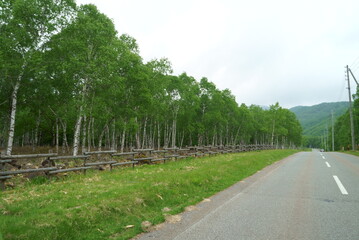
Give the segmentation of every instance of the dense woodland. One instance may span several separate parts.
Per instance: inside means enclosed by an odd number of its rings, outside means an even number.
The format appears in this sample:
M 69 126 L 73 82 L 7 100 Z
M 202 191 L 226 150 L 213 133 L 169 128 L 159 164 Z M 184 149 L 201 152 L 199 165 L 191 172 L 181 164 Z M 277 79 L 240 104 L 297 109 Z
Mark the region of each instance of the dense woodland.
M 351 130 L 349 110 L 348 110 L 336 120 L 334 126 L 334 144 L 335 150 L 352 150 Z M 355 145 L 356 143 L 355 149 L 359 149 L 359 92 L 359 88 L 357 88 L 357 93 L 352 95 L 354 100 L 352 104 L 353 116 L 354 127 Z M 323 145 L 325 147 L 326 145 L 328 150 L 332 150 L 332 128 L 329 128 L 327 143 Z
M 258 106 L 238 105 L 235 98 L 228 89 L 220 90 L 206 78 L 197 80 L 185 73 L 177 76 L 172 74 L 171 62 L 165 58 L 144 62 L 135 39 L 126 34 L 120 35 L 116 32 L 113 22 L 93 5 L 76 6 L 72 0 L 2 0 L 0 5 L 0 146 L 6 154 L 11 155 L 15 146 L 52 146 L 60 153 L 70 152 L 76 155 L 84 151 L 103 149 L 115 149 L 121 151 L 132 148 L 156 148 L 193 145 L 269 144 L 280 146 L 300 146 L 302 128 L 294 114 L 277 103 L 265 110 Z

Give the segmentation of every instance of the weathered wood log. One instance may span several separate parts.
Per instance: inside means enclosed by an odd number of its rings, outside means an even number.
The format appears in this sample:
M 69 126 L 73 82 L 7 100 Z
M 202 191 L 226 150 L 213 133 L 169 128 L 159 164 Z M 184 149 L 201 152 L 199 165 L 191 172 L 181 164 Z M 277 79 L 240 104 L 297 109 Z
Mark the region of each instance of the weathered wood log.
M 130 161 L 126 162 L 121 162 L 113 164 L 111 165 L 114 166 L 119 166 L 123 165 L 134 164 L 139 163 L 136 161 Z
M 121 153 L 115 153 L 111 155 L 113 156 L 119 156 L 134 155 L 139 153 L 137 152 L 125 152 Z
M 104 162 L 99 162 L 85 163 L 85 166 L 92 166 L 105 165 L 117 163 L 117 161 L 108 161 Z
M 7 176 L 0 176 L 0 180 L 3 180 L 12 178 L 13 177 L 9 175 Z
M 50 171 L 49 174 L 55 174 L 60 173 L 73 171 L 77 171 L 91 169 L 91 167 L 77 167 L 75 168 L 60 169 L 58 170 Z
M 151 160 L 151 162 L 164 161 L 168 160 L 168 158 L 159 158 Z
M 48 154 L 34 154 L 18 155 L 2 155 L 1 154 L 0 159 L 13 159 L 30 158 L 35 158 L 46 157 L 50 157 L 57 156 L 57 153 L 50 153 Z
M 0 160 L 0 163 L 9 163 L 13 161 L 9 159 L 4 159 L 6 160 Z
M 0 172 L 0 176 L 11 175 L 21 174 L 26 173 L 39 172 L 46 171 L 50 171 L 57 170 L 57 168 L 55 167 L 51 167 L 49 168 L 45 168 L 31 169 L 27 169 L 11 171 L 6 171 Z
M 165 150 L 154 150 L 153 153 L 166 153 L 169 151 Z
M 118 151 L 112 150 L 109 150 L 105 151 L 98 151 L 86 152 L 83 154 L 87 155 L 102 154 L 113 154 L 117 152 Z
M 136 158 L 133 160 L 137 161 L 141 161 L 150 160 L 154 159 L 154 157 L 148 157 L 144 158 Z
M 150 152 L 154 151 L 154 149 L 133 149 L 134 152 Z
M 62 156 L 50 157 L 49 160 L 64 160 L 71 159 L 69 160 L 76 159 L 80 159 L 89 158 L 89 155 L 78 155 L 76 156 Z

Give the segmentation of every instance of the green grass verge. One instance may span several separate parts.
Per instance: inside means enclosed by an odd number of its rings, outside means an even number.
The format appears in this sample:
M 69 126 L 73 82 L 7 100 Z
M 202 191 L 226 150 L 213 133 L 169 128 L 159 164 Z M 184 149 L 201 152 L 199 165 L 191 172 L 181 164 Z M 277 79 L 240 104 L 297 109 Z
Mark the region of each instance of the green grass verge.
M 359 156 L 359 151 L 340 151 L 340 152 L 353 155 L 355 156 Z
M 266 166 L 298 151 L 292 150 L 271 150 L 266 151 L 221 155 L 196 159 L 191 158 L 164 164 L 139 166 L 134 169 L 129 168 L 116 169 L 110 172 L 89 171 L 87 175 L 74 174 L 65 178 L 47 181 L 36 181 L 1 193 L 0 210 L 0 238 L 11 239 L 128 239 L 142 232 L 141 223 L 147 221 L 156 224 L 163 222 L 166 214 L 176 214 L 182 212 L 186 206 L 193 205 L 214 194 L 255 173 Z M 164 208 L 170 209 L 167 213 L 162 212 Z M 134 227 L 126 227 L 130 225 Z

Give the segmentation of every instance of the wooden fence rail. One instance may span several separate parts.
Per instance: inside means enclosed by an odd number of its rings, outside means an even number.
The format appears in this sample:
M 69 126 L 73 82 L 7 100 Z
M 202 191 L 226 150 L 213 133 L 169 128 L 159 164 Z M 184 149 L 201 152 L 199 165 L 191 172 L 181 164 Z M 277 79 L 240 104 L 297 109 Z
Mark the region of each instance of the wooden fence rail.
M 145 149 L 133 149 L 129 152 L 118 152 L 113 150 L 86 152 L 82 155 L 74 156 L 59 156 L 55 153 L 43 154 L 10 155 L 12 156 L 0 155 L 0 188 L 5 190 L 5 181 L 13 176 L 21 174 L 38 173 L 42 173 L 47 176 L 68 172 L 81 171 L 85 174 L 88 169 L 103 169 L 102 166 L 109 166 L 110 170 L 116 166 L 126 166 L 146 163 L 148 164 L 181 159 L 189 157 L 195 157 L 210 156 L 220 154 L 275 149 L 275 146 L 269 145 L 238 145 L 234 146 L 206 146 L 200 147 L 196 146 L 192 146 L 181 149 L 177 148 L 164 148 L 163 150 Z M 40 160 L 41 164 L 37 167 L 29 162 L 34 159 Z M 81 161 L 73 166 L 69 167 L 69 162 L 73 163 L 77 161 Z M 19 165 L 18 161 L 25 161 L 26 165 Z M 101 155 L 101 160 L 98 159 Z

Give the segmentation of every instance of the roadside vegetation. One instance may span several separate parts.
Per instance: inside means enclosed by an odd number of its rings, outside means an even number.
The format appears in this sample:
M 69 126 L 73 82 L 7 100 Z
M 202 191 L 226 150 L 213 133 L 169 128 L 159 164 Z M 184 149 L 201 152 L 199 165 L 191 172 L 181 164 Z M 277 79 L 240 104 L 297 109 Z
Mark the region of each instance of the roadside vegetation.
M 356 156 L 358 156 L 359 158 L 359 152 L 357 151 L 342 151 L 343 153 L 350 154 Z
M 128 239 L 146 230 L 152 225 L 159 224 L 172 215 L 182 212 L 186 206 L 193 205 L 253 174 L 264 167 L 295 153 L 297 150 L 268 150 L 268 151 L 240 153 L 198 158 L 190 158 L 179 161 L 153 165 L 145 165 L 135 168 L 115 169 L 111 172 L 90 171 L 85 175 L 75 174 L 65 177 L 48 180 L 44 179 L 34 180 L 10 190 L 1 192 L 0 209 L 0 229 L 3 239 Z
M 336 151 L 348 151 L 354 149 L 352 148 L 351 127 L 349 109 L 343 114 L 336 119 L 334 126 L 334 145 Z M 355 138 L 355 142 L 356 146 L 354 147 L 355 151 L 359 149 L 359 129 L 358 125 L 359 115 L 359 90 L 357 87 L 357 92 L 352 95 L 353 99 L 353 118 Z M 325 145 L 327 150 L 332 150 L 332 127 L 329 127 Z M 355 155 L 355 152 L 351 151 L 349 153 Z

